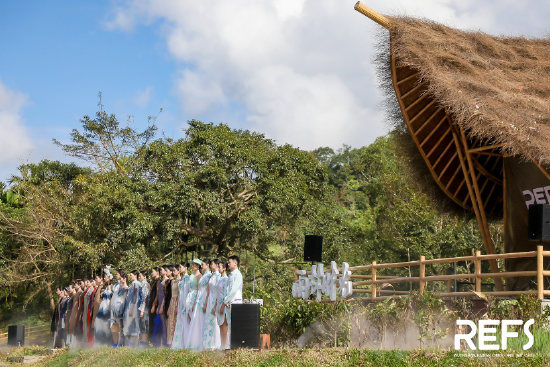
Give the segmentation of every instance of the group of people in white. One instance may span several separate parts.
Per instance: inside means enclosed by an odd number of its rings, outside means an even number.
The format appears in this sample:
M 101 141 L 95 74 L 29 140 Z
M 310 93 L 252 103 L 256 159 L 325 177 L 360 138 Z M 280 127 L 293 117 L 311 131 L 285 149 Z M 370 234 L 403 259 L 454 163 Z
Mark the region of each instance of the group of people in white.
M 52 331 L 54 335 L 54 347 L 62 347 L 66 344 L 79 347 L 90 347 L 99 345 L 152 347 L 169 347 L 173 349 L 226 349 L 230 348 L 231 305 L 242 302 L 243 277 L 239 270 L 239 256 L 230 256 L 227 262 L 216 259 L 195 259 L 190 262 L 153 268 L 149 271 L 132 271 L 127 276 L 123 269 L 118 269 L 113 277 L 110 266 L 106 266 L 102 273 L 92 278 L 74 280 L 68 287 L 57 288 L 58 299 L 52 320 Z

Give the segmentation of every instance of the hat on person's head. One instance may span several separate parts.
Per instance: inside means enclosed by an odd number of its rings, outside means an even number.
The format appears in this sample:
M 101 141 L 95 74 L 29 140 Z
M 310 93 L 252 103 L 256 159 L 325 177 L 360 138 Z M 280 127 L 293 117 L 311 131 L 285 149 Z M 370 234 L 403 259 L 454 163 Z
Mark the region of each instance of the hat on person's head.
M 197 258 L 196 258 L 191 261 L 199 265 L 202 265 L 202 260 L 201 260 Z
M 106 265 L 105 269 L 103 270 L 104 274 L 108 276 L 112 281 L 113 277 L 113 276 L 110 271 L 111 267 L 110 265 Z

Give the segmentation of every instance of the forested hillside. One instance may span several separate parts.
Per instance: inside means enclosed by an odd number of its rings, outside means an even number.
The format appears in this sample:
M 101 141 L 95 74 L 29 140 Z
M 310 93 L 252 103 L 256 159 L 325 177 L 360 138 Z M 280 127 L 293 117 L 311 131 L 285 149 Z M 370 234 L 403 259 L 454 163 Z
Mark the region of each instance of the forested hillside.
M 413 260 L 424 254 L 428 258 L 464 255 L 483 248 L 475 218 L 447 201 L 423 170 L 402 133 L 393 132 L 360 149 L 344 146 L 340 149 L 321 148 L 308 152 L 266 139 L 261 133 L 232 129 L 225 125 L 190 121 L 184 138 L 177 140 L 159 136 L 152 120 L 149 129 L 141 132 L 120 124 L 115 116 L 99 111 L 94 119 L 84 116 L 81 128 L 73 130 L 71 144 L 54 143 L 77 162 L 72 164 L 48 161 L 19 166 L 20 174 L 1 187 L 0 204 L 0 303 L 2 319 L 8 318 L 25 308 L 30 312 L 46 311 L 53 302 L 53 289 L 79 277 L 91 276 L 107 264 L 129 270 L 177 262 L 194 257 L 226 257 L 232 254 L 240 255 L 247 293 L 252 291 L 252 277 L 256 276 L 255 296 L 278 301 L 290 297 L 294 268 L 301 265 L 304 234 L 324 235 L 323 260 L 348 261 L 352 265 Z M 500 221 L 491 224 L 496 247 L 502 244 Z M 447 273 L 448 268 L 428 268 L 428 272 Z

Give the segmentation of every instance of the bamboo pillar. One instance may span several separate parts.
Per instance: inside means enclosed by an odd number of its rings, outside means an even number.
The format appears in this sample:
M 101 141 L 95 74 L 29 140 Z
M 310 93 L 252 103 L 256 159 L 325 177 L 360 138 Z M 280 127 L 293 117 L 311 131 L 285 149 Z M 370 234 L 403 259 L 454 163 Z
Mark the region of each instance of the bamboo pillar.
M 537 249 L 537 297 L 540 301 L 544 299 L 544 288 L 543 267 L 543 246 L 538 244 Z
M 424 277 L 425 279 L 425 266 L 424 262 L 425 260 L 425 256 L 420 256 L 420 273 L 419 290 L 421 294 L 424 293 L 425 282 Z
M 374 300 L 377 296 L 377 293 L 376 284 L 373 283 L 377 280 L 376 273 L 376 261 L 372 261 L 372 280 L 373 284 L 371 286 L 371 295 Z
M 481 280 L 480 276 L 481 272 L 481 261 L 478 256 L 482 255 L 480 251 L 476 251 L 475 254 L 475 291 L 479 293 L 480 291 L 481 293 Z

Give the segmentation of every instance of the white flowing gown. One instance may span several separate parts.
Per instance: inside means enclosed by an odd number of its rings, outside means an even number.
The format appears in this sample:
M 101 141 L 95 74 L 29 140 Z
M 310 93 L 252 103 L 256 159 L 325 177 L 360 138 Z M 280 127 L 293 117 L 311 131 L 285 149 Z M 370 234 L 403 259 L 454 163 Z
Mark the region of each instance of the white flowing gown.
M 184 340 L 184 335 L 187 324 L 186 301 L 188 291 L 189 287 L 189 283 L 190 277 L 186 274 L 178 284 L 179 294 L 177 314 L 177 321 L 172 344 L 171 349 L 182 349 L 185 347 Z
M 220 274 L 217 270 L 210 278 L 208 285 L 209 293 L 207 303 L 207 307 L 205 315 L 205 323 L 203 340 L 203 345 L 204 349 L 220 349 L 221 345 L 220 329 L 218 324 L 216 315 L 212 313 L 214 309 L 216 302 L 216 287 L 218 282 L 220 278 Z
M 198 290 L 193 312 L 191 318 L 188 344 L 187 347 L 193 350 L 202 350 L 203 348 L 204 340 L 205 312 L 202 311 L 206 300 L 208 283 L 212 274 L 209 270 L 201 278 L 198 285 Z
M 192 313 L 193 307 L 196 301 L 198 290 L 198 282 L 194 274 L 189 277 L 188 291 L 185 304 L 186 310 L 186 315 L 184 327 L 183 326 L 184 332 L 184 338 L 183 340 L 184 348 L 188 348 L 190 336 L 190 324 L 191 326 L 190 316 L 192 319 Z
M 221 314 L 219 312 L 225 296 L 227 291 L 228 280 L 228 276 L 224 273 L 220 278 L 216 286 L 215 291 L 217 303 L 215 310 L 217 321 L 219 326 L 224 324 L 226 318 L 226 314 L 225 312 Z M 224 350 L 225 349 L 229 349 L 228 343 L 229 339 L 228 337 L 226 345 L 221 346 L 221 339 L 220 342 L 220 349 Z

